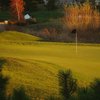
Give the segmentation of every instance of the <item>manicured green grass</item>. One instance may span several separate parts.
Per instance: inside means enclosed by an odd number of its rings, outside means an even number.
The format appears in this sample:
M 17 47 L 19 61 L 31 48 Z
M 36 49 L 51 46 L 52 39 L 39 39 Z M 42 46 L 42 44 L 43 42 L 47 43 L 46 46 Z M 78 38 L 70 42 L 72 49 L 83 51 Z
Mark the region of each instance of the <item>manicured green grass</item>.
M 31 42 L 41 40 L 40 38 L 33 36 L 31 36 L 31 35 L 19 32 L 15 32 L 10 31 L 6 32 L 1 32 L 0 35 L 0 42 L 4 42 L 2 43 L 9 42 L 7 43 L 12 42 L 18 42 L 16 43 L 20 42 L 18 43 L 27 42 Z
M 86 44 L 79 44 L 78 47 L 78 51 L 76 55 L 75 48 L 75 44 L 62 43 L 50 42 L 42 42 L 38 40 L 42 40 L 40 38 L 29 35 L 23 33 L 15 32 L 2 32 L 4 33 L 0 33 L 0 55 L 1 59 L 5 59 L 5 63 L 3 66 L 3 74 L 9 76 L 10 78 L 10 82 L 8 86 L 8 91 L 11 91 L 13 87 L 16 87 L 20 85 L 24 85 L 30 95 L 32 96 L 42 94 L 39 92 L 37 92 L 39 94 L 35 94 L 36 92 L 34 93 L 35 89 L 38 91 L 41 90 L 47 94 L 43 94 L 43 95 L 50 94 L 58 94 L 59 87 L 58 86 L 58 79 L 57 75 L 59 70 L 71 69 L 73 72 L 75 77 L 79 80 L 79 84 L 82 85 L 86 85 L 90 83 L 95 78 L 100 78 L 100 45 Z

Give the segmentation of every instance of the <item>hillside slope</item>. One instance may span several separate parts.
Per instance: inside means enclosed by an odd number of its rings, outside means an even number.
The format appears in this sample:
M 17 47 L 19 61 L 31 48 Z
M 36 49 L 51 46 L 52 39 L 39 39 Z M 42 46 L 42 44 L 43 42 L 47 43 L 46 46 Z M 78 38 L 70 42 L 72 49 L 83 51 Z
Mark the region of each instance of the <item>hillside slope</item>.
M 31 42 L 41 40 L 41 38 L 27 34 L 25 33 L 13 31 L 3 31 L 5 32 L 0 32 L 0 42 Z
M 11 58 L 7 57 L 9 58 L 0 58 L 0 63 L 5 62 L 2 65 L 2 71 L 3 75 L 9 78 L 9 83 L 7 87 L 8 94 L 10 94 L 14 88 L 16 88 L 20 86 L 24 86 L 30 96 L 31 95 L 32 97 L 36 97 L 38 94 L 38 96 L 42 96 L 50 94 L 57 94 L 59 89 L 58 87 L 58 83 L 57 79 L 58 80 L 57 76 L 58 70 L 61 68 L 58 66 L 50 63 L 34 60 L 32 60 L 32 61 L 28 59 L 28 60 L 17 59 L 15 58 Z M 38 92 L 35 91 L 37 90 Z
M 0 33 L 0 60 L 0 65 L 2 64 L 3 75 L 10 77 L 8 88 L 8 93 L 12 93 L 11 92 L 14 87 L 18 87 L 22 85 L 25 87 L 29 95 L 33 96 L 43 96 L 53 94 L 58 94 L 59 89 L 58 84 L 58 79 L 57 75 L 59 70 L 70 69 L 72 70 L 75 76 L 79 81 L 79 84 L 83 86 L 88 84 L 96 78 L 100 78 L 100 45 L 86 44 L 78 44 L 78 51 L 76 54 L 75 48 L 75 44 L 62 43 L 52 42 L 44 42 L 40 41 L 41 39 L 37 37 L 23 33 L 17 32 L 13 32 L 10 31 L 6 32 Z M 4 63 L 1 62 L 4 61 Z

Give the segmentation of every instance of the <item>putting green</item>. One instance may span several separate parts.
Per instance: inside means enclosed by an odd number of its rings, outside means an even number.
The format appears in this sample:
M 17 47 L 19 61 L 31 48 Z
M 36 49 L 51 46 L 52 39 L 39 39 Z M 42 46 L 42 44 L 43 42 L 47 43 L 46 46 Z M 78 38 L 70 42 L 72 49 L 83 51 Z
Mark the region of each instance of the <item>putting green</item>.
M 73 72 L 75 76 L 79 81 L 80 84 L 85 85 L 86 85 L 92 81 L 96 78 L 100 78 L 100 45 L 88 44 L 78 44 L 78 50 L 77 55 L 75 49 L 75 44 L 62 43 L 50 42 L 42 42 L 37 40 L 41 40 L 40 38 L 29 35 L 23 33 L 15 32 L 2 32 L 4 33 L 0 33 L 0 57 L 4 57 L 1 59 L 5 59 L 6 60 L 6 64 L 2 66 L 4 66 L 3 70 L 4 74 L 11 77 L 11 83 L 10 85 L 14 86 L 14 84 L 19 85 L 17 84 L 22 84 L 29 88 L 30 87 L 32 88 L 30 89 L 37 88 L 38 88 L 47 92 L 47 91 L 50 93 L 58 93 L 58 86 L 57 75 L 59 70 L 71 69 Z

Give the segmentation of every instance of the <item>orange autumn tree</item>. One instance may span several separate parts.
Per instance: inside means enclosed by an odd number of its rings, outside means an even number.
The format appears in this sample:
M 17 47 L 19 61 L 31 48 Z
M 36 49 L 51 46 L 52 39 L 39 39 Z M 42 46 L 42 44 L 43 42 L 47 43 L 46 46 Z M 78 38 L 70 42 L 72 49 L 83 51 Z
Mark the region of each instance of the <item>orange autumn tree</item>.
M 80 5 L 76 4 L 68 6 L 65 6 L 65 10 L 64 8 L 65 12 L 65 15 L 63 21 L 68 28 L 72 30 L 73 29 L 75 28 L 80 30 L 93 29 L 95 30 L 100 28 L 100 13 L 95 9 L 93 9 L 92 5 L 89 3 L 87 2 L 81 5 L 80 3 Z
M 17 21 L 22 21 L 24 19 L 23 15 L 25 2 L 22 0 L 11 0 L 10 6 L 11 8 L 12 14 L 14 14 L 14 16 L 19 20 Z

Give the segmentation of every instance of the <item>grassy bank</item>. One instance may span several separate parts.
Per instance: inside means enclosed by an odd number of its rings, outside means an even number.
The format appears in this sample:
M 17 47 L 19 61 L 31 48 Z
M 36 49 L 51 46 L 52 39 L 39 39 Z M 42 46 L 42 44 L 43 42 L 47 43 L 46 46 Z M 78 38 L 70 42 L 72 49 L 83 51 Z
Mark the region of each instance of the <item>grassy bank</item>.
M 100 45 L 86 44 L 82 44 L 78 45 L 78 50 L 77 55 L 75 49 L 75 44 L 61 43 L 55 42 L 42 42 L 40 38 L 29 35 L 23 33 L 15 32 L 2 32 L 4 33 L 0 33 L 0 57 L 5 60 L 5 63 L 1 66 L 3 66 L 3 74 L 8 76 L 10 77 L 10 81 L 8 87 L 8 91 L 10 91 L 9 94 L 13 87 L 17 87 L 20 85 L 24 85 L 28 92 L 31 96 L 35 95 L 39 95 L 40 94 L 35 94 L 34 91 L 36 89 L 38 91 L 42 90 L 44 92 L 43 95 L 52 94 L 58 94 L 58 88 L 59 90 L 58 84 L 58 80 L 57 75 L 59 70 L 62 69 L 71 69 L 73 72 L 75 77 L 78 78 L 80 86 L 81 85 L 86 85 L 90 83 L 95 77 L 100 78 L 100 71 L 99 73 L 100 67 Z M 40 93 L 41 95 L 41 92 L 37 92 Z

